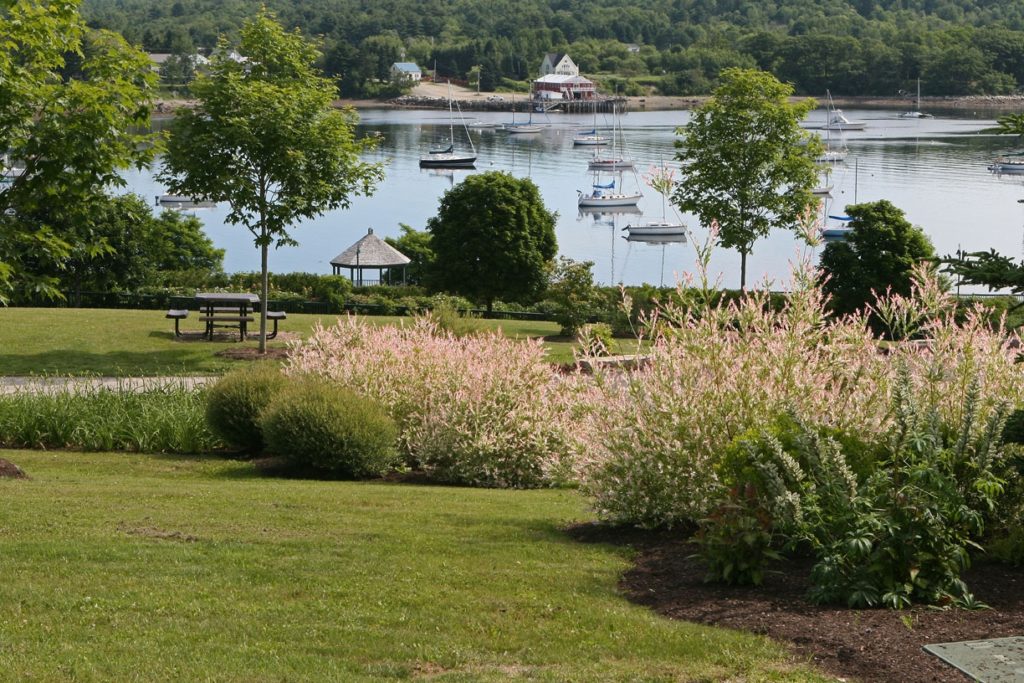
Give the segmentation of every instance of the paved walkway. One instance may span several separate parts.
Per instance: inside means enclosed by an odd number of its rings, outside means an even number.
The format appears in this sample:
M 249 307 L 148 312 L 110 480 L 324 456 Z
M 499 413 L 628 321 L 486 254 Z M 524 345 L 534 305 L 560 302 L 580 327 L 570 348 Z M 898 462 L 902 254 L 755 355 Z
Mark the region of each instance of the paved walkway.
M 170 376 L 148 377 L 70 377 L 52 376 L 48 377 L 28 376 L 8 376 L 0 378 L 0 394 L 8 394 L 23 391 L 38 393 L 50 391 L 71 390 L 75 391 L 92 390 L 100 388 L 140 391 L 164 387 L 185 388 L 189 389 L 204 385 L 216 380 L 219 376 Z

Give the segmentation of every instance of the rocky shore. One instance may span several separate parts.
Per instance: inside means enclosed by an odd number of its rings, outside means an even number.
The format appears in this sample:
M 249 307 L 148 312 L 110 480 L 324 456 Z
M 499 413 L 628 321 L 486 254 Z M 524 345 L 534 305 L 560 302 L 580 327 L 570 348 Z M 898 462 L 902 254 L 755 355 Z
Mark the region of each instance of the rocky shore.
M 410 93 L 394 99 L 338 100 L 337 106 L 352 106 L 359 109 L 448 109 L 447 85 L 421 82 Z M 1024 110 L 1024 94 L 1009 95 L 980 95 L 949 97 L 922 97 L 921 109 L 972 111 L 990 111 L 997 114 Z M 478 92 L 452 85 L 452 94 L 463 111 L 511 111 L 514 104 L 517 111 L 525 111 L 529 104 L 524 94 Z M 616 102 L 624 102 L 627 111 L 691 110 L 707 100 L 707 96 L 652 96 L 618 98 Z M 869 96 L 849 97 L 833 96 L 833 101 L 837 106 L 849 108 L 882 108 L 895 109 L 914 108 L 916 98 L 904 96 L 881 97 Z M 191 105 L 188 100 L 168 100 L 157 102 L 156 116 L 168 116 L 177 108 Z M 814 98 L 822 105 L 825 95 Z

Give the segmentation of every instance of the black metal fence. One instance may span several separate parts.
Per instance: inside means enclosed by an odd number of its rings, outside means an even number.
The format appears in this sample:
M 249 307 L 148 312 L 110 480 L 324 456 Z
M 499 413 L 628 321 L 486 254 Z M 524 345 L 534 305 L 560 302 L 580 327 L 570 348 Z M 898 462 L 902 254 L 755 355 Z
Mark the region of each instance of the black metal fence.
M 56 300 L 43 298 L 17 303 L 18 307 L 129 309 L 148 310 L 199 310 L 200 305 L 193 296 L 166 294 L 144 294 L 97 292 L 83 292 L 75 296 L 68 295 L 66 299 Z M 421 313 L 426 310 L 397 304 L 349 302 L 340 307 L 335 303 L 324 301 L 307 301 L 292 299 L 270 299 L 267 309 L 289 313 L 327 315 L 345 312 L 363 315 L 386 315 L 403 316 Z M 499 310 L 488 312 L 484 309 L 471 309 L 466 311 L 477 317 L 492 319 L 531 320 L 543 321 L 552 319 L 548 314 L 535 312 Z M 261 306 L 257 304 L 254 308 L 258 312 Z

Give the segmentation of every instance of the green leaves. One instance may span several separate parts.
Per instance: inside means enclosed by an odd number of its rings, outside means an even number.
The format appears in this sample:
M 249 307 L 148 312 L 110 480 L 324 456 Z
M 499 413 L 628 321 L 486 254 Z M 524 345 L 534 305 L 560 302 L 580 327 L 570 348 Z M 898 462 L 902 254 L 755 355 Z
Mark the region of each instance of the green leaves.
M 556 215 L 547 210 L 534 183 L 528 179 L 518 179 L 507 173 L 488 172 L 470 176 L 443 196 L 437 217 L 429 219 L 427 227 L 432 236 L 431 243 L 436 256 L 433 281 L 439 289 L 461 294 L 489 306 L 498 298 L 528 302 L 541 294 L 546 286 L 550 263 L 557 251 L 554 227 Z
M 211 64 L 211 74 L 196 79 L 191 89 L 199 101 L 199 106 L 176 117 L 160 177 L 172 193 L 194 196 L 229 204 L 228 223 L 245 225 L 262 251 L 263 297 L 266 301 L 267 251 L 270 245 L 296 244 L 287 231 L 297 221 L 348 206 L 352 195 L 369 195 L 383 176 L 382 165 L 362 161 L 360 155 L 373 147 L 374 139 L 355 140 L 354 129 L 357 118 L 351 109 L 336 110 L 332 105 L 336 92 L 332 83 L 318 75 L 312 64 L 320 53 L 297 32 L 287 32 L 265 11 L 244 26 L 238 50 L 245 63 L 231 59 L 225 42 Z M 265 317 L 261 322 L 261 350 L 265 348 Z
M 671 199 L 682 211 L 695 213 L 706 226 L 716 221 L 720 227 L 719 245 L 739 250 L 742 259 L 741 287 L 745 285 L 746 259 L 755 241 L 776 228 L 795 228 L 806 207 L 815 203 L 811 190 L 817 178 L 812 155 L 799 122 L 814 105 L 813 99 L 791 104 L 787 100 L 794 90 L 765 72 L 732 68 L 722 72 L 723 84 L 706 104 L 693 112 L 690 123 L 676 132 L 684 137 L 676 144 L 680 149 L 676 158 L 682 162 L 681 176 Z
M 70 252 L 70 244 L 54 236 L 50 226 L 33 219 L 40 209 L 61 213 L 75 224 L 84 216 L 75 210 L 114 185 L 122 183 L 118 170 L 148 164 L 156 152 L 158 138 L 149 132 L 150 95 L 155 81 L 147 57 L 112 32 L 87 30 L 74 1 L 58 0 L 42 4 L 26 0 L 12 3 L 8 12 L 0 16 L 0 144 L 5 156 L 0 161 L 25 170 L 11 183 L 0 187 L 0 291 L 13 287 L 57 297 L 53 280 L 32 271 L 40 264 L 60 265 Z

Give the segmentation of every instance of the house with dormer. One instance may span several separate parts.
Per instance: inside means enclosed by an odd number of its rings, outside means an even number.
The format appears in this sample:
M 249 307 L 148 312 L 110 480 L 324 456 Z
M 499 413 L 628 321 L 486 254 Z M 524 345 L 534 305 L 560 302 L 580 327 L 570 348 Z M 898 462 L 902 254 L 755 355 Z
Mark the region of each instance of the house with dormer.
M 566 53 L 546 53 L 540 68 L 540 74 L 542 77 L 550 75 L 569 76 L 579 76 L 579 68 Z

